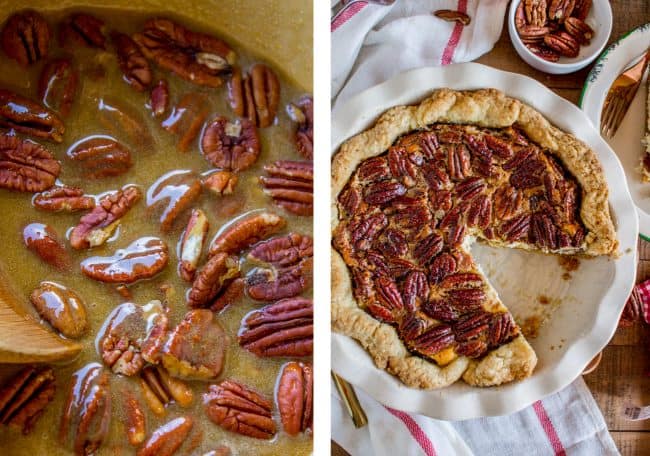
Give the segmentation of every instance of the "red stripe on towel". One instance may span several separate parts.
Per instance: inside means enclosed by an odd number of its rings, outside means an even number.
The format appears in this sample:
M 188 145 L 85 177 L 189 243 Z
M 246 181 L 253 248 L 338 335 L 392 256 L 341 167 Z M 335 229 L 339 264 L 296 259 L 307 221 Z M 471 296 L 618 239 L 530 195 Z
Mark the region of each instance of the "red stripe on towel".
M 464 26 L 460 23 L 457 22 L 455 25 L 450 38 L 443 52 L 441 60 L 441 65 L 447 65 L 451 63 L 453 58 L 454 53 L 459 42 Z M 459 0 L 457 10 L 463 13 L 467 13 L 467 0 Z
M 566 452 L 553 424 L 548 415 L 541 401 L 538 401 L 533 404 L 533 408 L 539 420 L 541 425 L 547 436 L 556 456 L 566 456 Z
M 331 32 L 333 32 L 345 23 L 360 11 L 366 6 L 367 6 L 367 2 L 359 2 L 353 3 L 346 7 L 335 19 L 331 24 Z
M 393 415 L 402 421 L 405 425 L 410 433 L 414 438 L 427 456 L 436 456 L 435 449 L 430 439 L 411 416 L 404 412 L 393 409 L 386 406 L 384 407 Z

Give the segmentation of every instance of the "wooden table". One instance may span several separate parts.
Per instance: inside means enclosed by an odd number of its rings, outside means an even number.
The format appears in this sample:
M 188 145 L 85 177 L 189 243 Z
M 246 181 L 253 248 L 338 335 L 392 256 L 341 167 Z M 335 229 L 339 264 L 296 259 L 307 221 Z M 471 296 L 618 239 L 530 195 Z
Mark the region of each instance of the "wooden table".
M 650 454 L 650 420 L 634 422 L 625 420 L 621 414 L 628 403 L 650 405 L 650 329 L 638 325 L 628 329 L 619 329 L 603 353 L 603 358 L 598 369 L 584 378 L 600 407 L 612 436 L 623 456 L 633 456 Z M 590 68 L 568 75 L 548 75 L 538 71 L 524 63 L 512 47 L 505 24 L 502 35 L 492 51 L 478 59 L 477 62 L 501 69 L 527 75 L 541 82 L 569 101 L 577 103 L 586 77 Z M 614 17 L 614 23 L 610 43 L 628 31 L 650 20 L 650 0 L 611 0 Z M 640 281 L 650 277 L 650 243 L 639 240 L 639 262 L 637 280 Z M 333 442 L 331 455 L 342 456 L 348 454 Z

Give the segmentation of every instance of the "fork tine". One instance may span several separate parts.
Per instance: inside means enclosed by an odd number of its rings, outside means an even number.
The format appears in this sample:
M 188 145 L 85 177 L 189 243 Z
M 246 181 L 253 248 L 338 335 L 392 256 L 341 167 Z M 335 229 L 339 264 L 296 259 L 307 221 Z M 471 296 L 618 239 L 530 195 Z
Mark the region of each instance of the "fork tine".
M 605 114 L 601 123 L 601 129 L 605 135 L 605 136 L 609 137 L 611 130 L 612 122 L 615 117 L 615 113 L 620 109 L 623 104 L 622 97 L 618 97 L 618 92 L 615 92 L 612 96 L 606 108 Z
M 621 104 L 621 109 L 617 113 L 613 121 L 612 125 L 612 129 L 611 138 L 615 135 L 623 120 L 628 110 L 629 105 L 631 102 L 633 97 L 636 92 L 636 87 L 632 90 L 627 90 Z

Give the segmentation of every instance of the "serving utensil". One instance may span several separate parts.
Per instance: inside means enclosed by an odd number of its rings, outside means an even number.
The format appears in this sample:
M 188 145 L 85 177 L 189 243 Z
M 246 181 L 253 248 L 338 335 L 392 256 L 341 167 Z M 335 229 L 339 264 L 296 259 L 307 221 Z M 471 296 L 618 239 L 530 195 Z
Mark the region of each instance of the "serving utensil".
M 360 403 L 352 385 L 332 371 L 331 372 L 332 377 L 338 392 L 343 401 L 343 402 L 351 417 L 356 428 L 361 428 L 367 424 L 367 417 Z
M 335 4 L 332 8 L 331 20 L 333 21 L 347 6 L 356 3 L 364 2 L 365 3 L 371 3 L 375 4 L 388 6 L 393 4 L 396 0 L 342 0 Z
M 0 266 L 0 363 L 25 363 L 61 361 L 71 359 L 78 355 L 81 349 L 79 344 L 62 339 L 39 324 L 33 317 L 23 310 L 22 300 L 17 292 L 11 287 L 7 275 Z
M 602 108 L 600 128 L 603 135 L 609 138 L 613 137 L 618 129 L 641 84 L 643 76 L 650 62 L 650 49 L 648 49 L 638 62 L 618 76 L 614 81 L 609 90 Z

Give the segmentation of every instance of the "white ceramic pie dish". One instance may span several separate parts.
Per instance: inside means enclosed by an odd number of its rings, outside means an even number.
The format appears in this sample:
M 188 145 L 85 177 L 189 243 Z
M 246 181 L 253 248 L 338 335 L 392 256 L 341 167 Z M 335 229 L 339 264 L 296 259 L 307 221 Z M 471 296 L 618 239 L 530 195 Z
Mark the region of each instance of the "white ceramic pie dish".
M 558 127 L 575 135 L 594 149 L 602 164 L 610 187 L 610 204 L 620 244 L 621 257 L 615 261 L 608 258 L 585 259 L 569 281 L 562 279 L 564 271 L 558 263 L 557 257 L 508 249 L 497 249 L 475 244 L 472 252 L 505 303 L 519 321 L 528 316 L 540 313 L 538 299 L 542 295 L 558 305 L 542 309 L 549 320 L 539 329 L 539 337 L 530 340 L 540 360 L 532 377 L 523 381 L 486 389 L 470 387 L 461 382 L 440 390 L 420 390 L 408 388 L 392 375 L 375 367 L 369 355 L 352 338 L 332 333 L 332 367 L 334 371 L 384 404 L 394 408 L 447 420 L 457 420 L 512 413 L 570 384 L 612 337 L 625 302 L 633 286 L 636 267 L 636 241 L 638 226 L 635 209 L 627 188 L 624 172 L 616 156 L 593 128 L 587 118 L 579 109 L 530 78 L 497 70 L 477 64 L 469 63 L 447 67 L 417 69 L 399 75 L 358 95 L 334 111 L 332 122 L 332 144 L 334 153 L 343 141 L 369 127 L 381 113 L 392 106 L 415 103 L 437 88 L 446 87 L 459 90 L 467 90 L 490 87 L 499 89 L 537 109 Z

